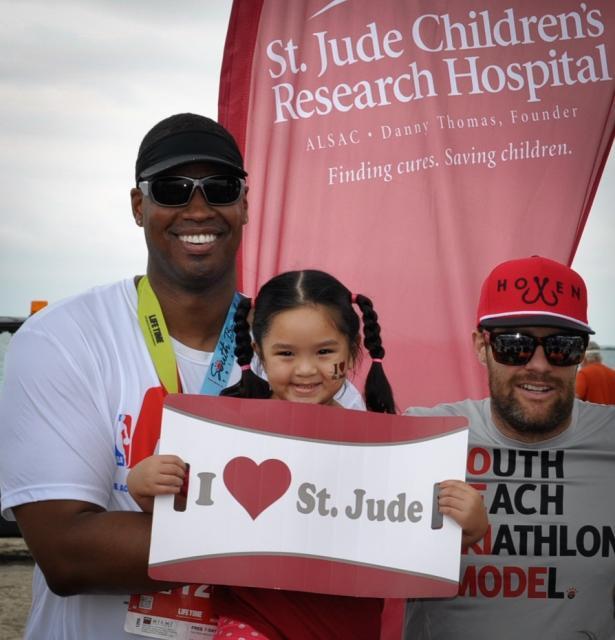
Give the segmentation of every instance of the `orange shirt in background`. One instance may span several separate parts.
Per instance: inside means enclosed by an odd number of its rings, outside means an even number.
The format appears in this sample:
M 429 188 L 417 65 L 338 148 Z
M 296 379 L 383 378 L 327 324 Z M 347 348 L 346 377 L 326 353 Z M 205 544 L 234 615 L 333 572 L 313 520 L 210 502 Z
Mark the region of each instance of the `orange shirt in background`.
M 601 404 L 615 404 L 615 370 L 612 369 L 601 363 L 595 362 L 582 367 L 577 373 L 576 384 L 576 394 L 580 399 Z

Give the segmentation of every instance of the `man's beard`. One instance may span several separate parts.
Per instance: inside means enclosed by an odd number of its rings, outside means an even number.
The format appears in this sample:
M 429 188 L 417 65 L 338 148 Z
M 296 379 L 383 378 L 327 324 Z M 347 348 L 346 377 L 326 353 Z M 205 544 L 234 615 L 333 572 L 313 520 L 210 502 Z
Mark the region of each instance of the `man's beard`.
M 558 395 L 550 405 L 547 413 L 533 415 L 514 395 L 515 382 L 509 381 L 510 389 L 505 389 L 496 376 L 489 375 L 489 382 L 492 411 L 513 430 L 521 434 L 548 434 L 556 430 L 569 419 L 572 412 L 574 401 L 574 387 L 564 388 L 561 381 L 537 376 L 535 378 L 524 376 L 523 382 L 534 384 L 545 383 L 562 392 Z

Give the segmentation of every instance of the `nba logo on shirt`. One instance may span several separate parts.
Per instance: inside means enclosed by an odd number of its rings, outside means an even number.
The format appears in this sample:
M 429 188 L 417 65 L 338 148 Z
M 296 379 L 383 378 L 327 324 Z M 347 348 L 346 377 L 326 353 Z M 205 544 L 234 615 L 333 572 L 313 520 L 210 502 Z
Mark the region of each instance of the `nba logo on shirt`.
M 160 436 L 160 426 L 164 399 L 166 392 L 163 387 L 151 387 L 145 393 L 137 419 L 133 421 L 132 414 L 118 414 L 115 425 L 115 455 L 117 467 L 126 469 L 134 467 L 142 460 L 155 452 L 157 443 Z
M 132 430 L 132 417 L 128 414 L 119 414 L 117 419 L 116 430 L 115 456 L 117 466 L 122 467 L 126 467 L 130 458 L 130 453 Z

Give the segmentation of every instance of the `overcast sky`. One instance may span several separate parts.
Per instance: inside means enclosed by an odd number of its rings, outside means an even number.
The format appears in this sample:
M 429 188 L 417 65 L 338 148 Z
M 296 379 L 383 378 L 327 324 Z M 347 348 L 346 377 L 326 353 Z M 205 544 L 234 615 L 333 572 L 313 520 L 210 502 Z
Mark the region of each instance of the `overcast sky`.
M 27 316 L 33 298 L 54 301 L 98 284 L 144 272 L 146 255 L 142 232 L 132 221 L 129 203 L 137 148 L 145 132 L 160 119 L 177 112 L 192 111 L 216 118 L 219 72 L 231 0 L 183 0 L 173 3 L 163 0 L 0 0 L 0 133 L 3 204 L 0 219 L 0 315 Z M 590 298 L 590 320 L 600 343 L 615 345 L 615 156 L 612 152 L 573 266 L 586 278 Z

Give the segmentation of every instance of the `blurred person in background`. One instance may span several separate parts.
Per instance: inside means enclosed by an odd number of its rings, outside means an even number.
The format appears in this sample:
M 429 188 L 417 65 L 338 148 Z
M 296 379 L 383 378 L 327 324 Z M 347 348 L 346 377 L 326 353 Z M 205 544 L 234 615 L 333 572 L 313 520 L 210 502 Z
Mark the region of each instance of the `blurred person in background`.
M 615 371 L 603 363 L 599 345 L 595 341 L 590 341 L 587 348 L 584 359 L 577 373 L 576 382 L 576 394 L 579 399 L 600 404 L 615 404 Z

